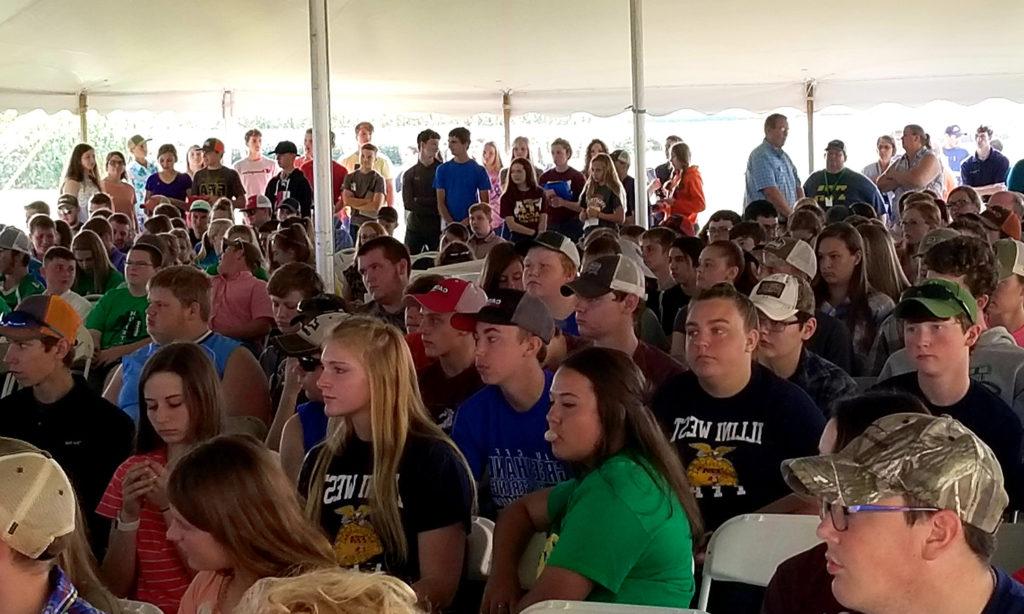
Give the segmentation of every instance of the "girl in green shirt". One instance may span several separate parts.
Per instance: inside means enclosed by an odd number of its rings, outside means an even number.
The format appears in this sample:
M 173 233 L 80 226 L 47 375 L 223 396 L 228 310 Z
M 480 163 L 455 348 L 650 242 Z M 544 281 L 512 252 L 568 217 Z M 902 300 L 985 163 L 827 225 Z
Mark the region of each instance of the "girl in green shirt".
M 74 238 L 72 242 L 72 249 L 77 265 L 76 280 L 72 290 L 82 296 L 101 295 L 123 283 L 125 279 L 113 266 L 109 258 L 106 248 L 98 234 L 90 230 L 81 230 Z
M 643 376 L 624 352 L 593 347 L 571 355 L 556 373 L 551 388 L 551 407 L 547 418 L 549 429 L 545 435 L 556 457 L 578 465 L 578 477 L 551 488 L 529 494 L 506 508 L 495 529 L 493 570 L 486 587 L 481 612 L 487 614 L 512 614 L 544 600 L 582 600 L 638 605 L 688 608 L 694 594 L 693 547 L 701 541 L 703 530 L 697 505 L 680 460 L 643 401 Z M 524 595 L 516 573 L 526 545 L 536 532 L 550 532 L 544 564 L 532 589 Z

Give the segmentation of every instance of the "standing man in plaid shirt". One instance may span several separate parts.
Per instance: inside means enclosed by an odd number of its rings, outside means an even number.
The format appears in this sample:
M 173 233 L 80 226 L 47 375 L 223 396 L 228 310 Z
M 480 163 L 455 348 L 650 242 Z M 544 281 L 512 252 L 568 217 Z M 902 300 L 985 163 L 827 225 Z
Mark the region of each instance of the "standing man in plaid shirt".
M 756 285 L 750 297 L 758 311 L 761 334 L 757 354 L 758 361 L 781 378 L 786 379 L 805 391 L 826 416 L 830 416 L 830 404 L 834 400 L 857 392 L 857 386 L 853 379 L 839 367 L 804 347 L 817 328 L 814 294 L 808 282 L 801 277 L 785 274 L 772 274 Z
M 755 200 L 768 200 L 774 205 L 778 214 L 783 217 L 789 216 L 796 201 L 805 195 L 795 166 L 789 156 L 782 149 L 787 139 L 789 127 L 786 116 L 779 114 L 772 114 L 766 119 L 764 127 L 765 138 L 763 142 L 752 151 L 748 159 L 745 175 L 746 189 L 744 207 Z

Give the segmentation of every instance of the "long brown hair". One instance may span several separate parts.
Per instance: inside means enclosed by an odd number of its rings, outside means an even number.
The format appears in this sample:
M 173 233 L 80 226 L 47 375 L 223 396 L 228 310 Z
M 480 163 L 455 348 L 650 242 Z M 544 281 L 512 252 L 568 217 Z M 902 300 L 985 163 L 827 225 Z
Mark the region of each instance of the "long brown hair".
M 604 141 L 600 139 L 592 139 L 584 150 L 584 164 L 582 174 L 589 179 L 589 172 L 591 159 L 589 155 L 591 148 L 595 145 L 599 145 L 602 150 L 602 153 L 609 154 L 610 150 Z M 614 169 L 613 165 L 611 168 Z
M 844 222 L 838 222 L 826 226 L 818 238 L 819 249 L 825 239 L 832 238 L 841 241 L 852 254 L 861 254 L 860 263 L 855 265 L 851 278 L 848 283 L 847 294 L 851 308 L 846 323 L 852 335 L 858 322 L 864 323 L 867 331 L 866 338 L 873 339 L 876 329 L 869 302 L 869 296 L 874 290 L 868 282 L 866 267 L 866 253 L 864 241 L 858 230 L 853 226 Z M 829 299 L 829 289 L 828 284 L 820 275 L 814 284 L 816 304 L 820 306 Z
M 898 302 L 903 292 L 911 285 L 902 269 L 891 235 L 881 223 L 867 222 L 856 226 L 864 241 L 865 247 L 864 258 L 866 262 L 865 267 L 869 285 L 878 291 L 889 296 L 894 302 Z
M 503 242 L 493 246 L 485 258 L 478 284 L 488 295 L 498 290 L 502 273 L 507 269 L 509 265 L 516 261 L 522 263 L 524 258 L 515 250 L 515 244 L 510 242 Z
M 211 534 L 229 553 L 236 569 L 242 569 L 258 578 L 290 576 L 337 565 L 331 546 L 323 534 L 303 517 L 299 499 L 293 485 L 271 452 L 255 439 L 246 435 L 222 435 L 196 446 L 179 460 L 170 475 L 167 492 L 170 503 L 181 516 L 192 525 Z
M 56 562 L 77 590 L 80 596 L 100 611 L 112 614 L 122 614 L 126 612 L 120 601 L 115 597 L 100 579 L 99 566 L 87 538 L 86 524 L 76 496 L 75 530 L 63 538 L 64 548 L 56 558 Z
M 93 230 L 81 230 L 73 237 L 71 251 L 79 250 L 88 251 L 92 254 L 93 260 L 91 273 L 93 281 L 93 292 L 97 294 L 103 294 L 106 290 L 107 283 L 114 270 L 102 239 Z M 82 278 L 87 274 L 76 264 L 76 279 Z
M 626 204 L 625 191 L 619 178 L 612 160 L 610 156 L 606 153 L 599 153 L 593 158 L 592 162 L 599 162 L 605 165 L 606 170 L 602 183 L 608 189 L 619 198 L 621 206 L 625 208 Z M 586 174 L 586 184 L 583 191 L 587 199 L 595 197 L 596 186 L 590 177 L 588 164 L 588 170 Z
M 644 405 L 645 378 L 630 357 L 621 351 L 602 348 L 588 348 L 570 354 L 560 368 L 575 371 L 589 380 L 594 390 L 602 429 L 602 435 L 597 447 L 594 470 L 598 470 L 602 462 L 623 450 L 633 453 L 655 483 L 667 485 L 674 493 L 687 516 L 695 547 L 700 544 L 703 536 L 703 525 L 699 509 L 679 456 L 668 441 L 653 415 Z M 622 449 L 613 448 L 617 434 L 622 436 Z
M 271 242 L 271 247 L 283 251 L 292 251 L 295 255 L 295 261 L 313 266 L 315 266 L 315 259 L 313 256 L 313 249 L 310 239 L 305 230 L 301 225 L 295 224 L 277 231 L 272 235 Z
M 503 190 L 503 194 L 513 189 L 518 190 L 514 185 L 511 176 L 512 167 L 518 165 L 522 167 L 526 176 L 525 181 L 528 190 L 532 190 L 538 187 L 536 172 L 529 160 L 522 158 L 515 158 L 510 163 L 508 169 L 508 179 Z
M 144 388 L 147 381 L 156 373 L 171 373 L 179 376 L 182 382 L 183 401 L 189 411 L 189 443 L 197 443 L 208 440 L 221 433 L 223 404 L 220 392 L 220 382 L 213 364 L 206 350 L 195 343 L 170 343 L 160 348 L 146 362 L 138 382 L 138 399 L 145 400 Z M 141 454 L 165 447 L 164 443 L 154 429 L 146 411 L 141 411 L 134 452 Z
M 454 443 L 433 420 L 423 404 L 411 354 L 402 334 L 397 328 L 376 318 L 357 316 L 340 323 L 330 335 L 327 343 L 339 345 L 354 353 L 366 371 L 369 382 L 369 398 L 373 456 L 373 476 L 369 499 L 371 522 L 389 552 L 403 562 L 408 555 L 408 546 L 399 511 L 398 470 L 408 438 L 412 435 L 436 440 L 448 446 L 462 467 L 471 491 L 473 483 L 467 461 Z M 318 524 L 321 515 L 326 472 L 335 455 L 343 454 L 354 433 L 347 418 L 341 418 L 328 428 L 329 435 L 314 462 L 307 495 L 306 512 L 308 517 Z
M 81 161 L 82 157 L 87 153 L 91 151 L 95 153 L 94 148 L 90 145 L 84 143 L 80 143 L 73 148 L 65 177 L 79 182 L 84 184 L 87 180 L 92 181 L 95 186 L 99 189 L 98 164 L 98 159 L 92 171 L 86 171 Z M 87 206 L 87 203 L 80 203 L 81 206 Z

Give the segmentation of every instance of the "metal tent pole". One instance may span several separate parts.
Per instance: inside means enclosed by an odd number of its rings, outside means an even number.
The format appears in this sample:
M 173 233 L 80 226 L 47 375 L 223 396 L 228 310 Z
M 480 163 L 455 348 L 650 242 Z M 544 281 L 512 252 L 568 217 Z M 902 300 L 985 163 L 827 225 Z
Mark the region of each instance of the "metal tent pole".
M 643 0 L 629 0 L 631 53 L 632 95 L 633 132 L 635 151 L 634 160 L 635 194 L 637 223 L 646 228 L 650 225 L 647 210 L 645 148 L 646 143 L 645 120 L 646 111 L 644 103 L 644 75 L 643 64 L 644 60 L 643 37 Z
M 87 95 L 84 91 L 79 93 L 78 102 L 78 109 L 80 133 L 80 143 L 88 143 L 88 123 L 87 119 L 88 103 Z
M 511 129 L 510 125 L 512 105 L 511 104 L 510 90 L 504 90 L 502 97 L 503 125 L 504 131 L 504 148 L 506 152 L 511 151 Z
M 314 158 L 314 218 L 317 271 L 328 288 L 334 289 L 333 252 L 334 209 L 331 168 L 330 109 L 330 84 L 327 0 L 309 0 L 311 81 Z
M 809 80 L 805 82 L 807 129 L 808 167 L 808 174 L 813 173 L 815 169 L 814 127 L 815 94 L 816 84 L 815 80 Z

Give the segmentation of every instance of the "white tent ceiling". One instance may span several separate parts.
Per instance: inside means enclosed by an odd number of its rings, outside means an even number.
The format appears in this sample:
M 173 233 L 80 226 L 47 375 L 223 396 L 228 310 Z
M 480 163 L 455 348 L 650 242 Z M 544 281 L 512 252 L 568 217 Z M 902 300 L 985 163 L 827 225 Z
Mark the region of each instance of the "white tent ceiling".
M 645 0 L 646 94 L 648 111 L 657 115 L 688 108 L 711 113 L 732 107 L 760 111 L 804 104 L 803 81 L 817 81 L 817 107 L 834 104 L 863 108 L 887 101 L 917 106 L 938 98 L 968 105 L 991 97 L 1024 101 L 1024 39 L 1017 33 L 1024 20 L 1022 0 L 976 0 L 968 7 L 950 0 L 828 2 L 731 0 Z M 307 3 L 303 0 L 4 0 L 0 5 L 0 108 L 77 110 L 79 91 L 87 94 L 89 107 L 98 110 L 219 110 L 223 91 L 232 90 L 236 114 L 281 112 L 293 106 L 298 114 L 309 110 L 309 48 Z M 452 113 L 500 112 L 501 91 L 511 90 L 514 113 L 587 111 L 599 115 L 617 114 L 630 104 L 628 0 L 330 0 L 332 103 L 334 109 Z

